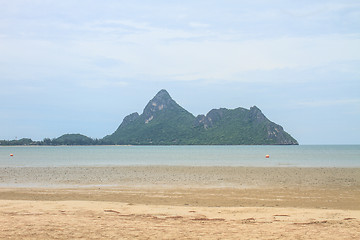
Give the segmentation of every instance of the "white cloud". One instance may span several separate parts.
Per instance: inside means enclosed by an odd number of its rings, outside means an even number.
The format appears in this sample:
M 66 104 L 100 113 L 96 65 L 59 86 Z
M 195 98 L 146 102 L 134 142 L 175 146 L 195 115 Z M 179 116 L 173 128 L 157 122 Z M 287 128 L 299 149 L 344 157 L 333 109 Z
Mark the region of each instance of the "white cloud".
M 327 1 L 329 2 L 321 3 L 314 2 L 311 4 L 307 4 L 297 8 L 293 8 L 285 11 L 292 15 L 297 17 L 301 17 L 322 18 L 325 16 L 330 16 L 334 14 L 334 13 L 338 13 L 342 11 L 353 11 L 358 8 L 360 7 L 360 3 L 356 1 L 357 2 L 335 2 Z
M 190 22 L 189 25 L 190 27 L 197 28 L 207 28 L 211 25 L 208 24 L 196 22 Z
M 170 37 L 167 35 L 163 38 L 160 32 L 147 33 L 147 38 L 136 38 L 138 39 L 147 39 L 143 41 L 138 41 L 136 45 L 121 47 L 113 52 L 115 54 L 121 52 L 122 60 L 131 65 L 144 75 L 167 76 L 176 76 L 175 79 L 183 78 L 183 80 L 212 79 L 222 79 L 233 80 L 240 72 L 257 70 L 264 71 L 274 70 L 287 68 L 294 69 L 321 66 L 340 61 L 347 61 L 360 60 L 360 39 L 347 36 L 325 36 L 310 38 L 290 38 L 266 39 L 251 41 L 223 41 L 221 38 L 209 41 L 205 40 L 195 41 L 170 41 L 165 44 L 160 40 Z M 232 37 L 227 36 L 228 39 Z
M 22 64 L 36 66 L 27 69 L 31 72 L 15 72 L 14 74 L 37 76 L 42 71 L 38 69 L 41 65 L 44 70 L 41 74 L 59 71 L 64 73 L 64 69 L 76 72 L 86 72 L 98 74 L 100 78 L 107 76 L 122 78 L 146 76 L 150 79 L 183 80 L 187 81 L 200 79 L 215 80 L 238 80 L 239 73 L 250 71 L 268 71 L 282 69 L 296 69 L 321 66 L 340 61 L 360 61 L 360 35 L 331 35 L 300 37 L 286 37 L 245 40 L 236 33 L 222 33 L 207 30 L 203 31 L 193 31 L 189 29 L 176 29 L 153 27 L 146 23 L 138 23 L 130 21 L 123 21 L 107 20 L 93 24 L 86 29 L 91 29 L 87 38 L 75 37 L 67 41 L 55 39 L 0 39 L 2 56 L 0 56 L 0 61 L 11 62 L 15 65 Z M 112 58 L 111 69 L 106 67 L 106 62 L 99 67 L 92 64 L 103 60 Z M 130 27 L 127 31 L 120 31 L 124 26 Z M 102 34 L 105 30 L 113 34 Z M 11 70 L 2 69 L 3 74 Z M 118 62 L 122 65 L 118 67 L 114 62 Z M 115 24 L 110 27 L 105 24 Z
M 122 88 L 128 85 L 128 83 L 124 81 L 111 81 L 104 79 L 98 80 L 89 80 L 85 81 L 83 80 L 78 84 L 82 87 L 90 88 L 91 89 L 110 88 Z
M 22 66 L 27 71 L 12 70 L 4 67 L 0 70 L 3 75 L 31 76 L 36 78 L 41 74 L 49 75 L 67 72 L 75 74 L 75 78 L 80 79 L 78 74 L 97 75 L 95 79 L 114 78 L 141 78 L 191 81 L 200 79 L 237 81 L 240 73 L 252 71 L 269 71 L 283 69 L 296 69 L 313 68 L 343 61 L 360 61 L 360 36 L 356 34 L 318 34 L 296 35 L 296 30 L 284 24 L 288 29 L 289 36 L 283 34 L 275 35 L 266 33 L 260 37 L 256 31 L 251 30 L 251 26 L 257 25 L 257 20 L 267 26 L 267 22 L 277 25 L 279 19 L 284 20 L 284 16 L 278 17 L 279 10 L 274 7 L 261 8 L 255 12 L 252 5 L 249 10 L 240 12 L 236 19 L 242 23 L 239 29 L 233 28 L 239 26 L 234 24 L 230 30 L 224 30 L 221 26 L 214 27 L 209 16 L 201 15 L 198 19 L 191 15 L 182 20 L 183 25 L 172 26 L 152 21 L 148 18 L 142 18 L 138 16 L 121 18 L 111 17 L 107 19 L 91 18 L 80 21 L 73 21 L 57 19 L 46 22 L 41 19 L 33 19 L 27 28 L 19 28 L 25 32 L 23 38 L 18 38 L 19 32 L 6 32 L 7 38 L 0 38 L 0 61 L 16 66 Z M 314 4 L 309 5 L 299 4 L 298 8 L 285 6 L 287 11 L 296 16 L 312 15 L 312 11 L 319 11 L 324 4 Z M 334 12 L 358 6 L 357 4 L 326 4 L 327 8 L 324 12 Z M 28 19 L 20 19 L 15 22 L 15 26 L 20 26 Z M 103 61 L 103 59 L 111 59 L 112 61 Z M 263 17 L 259 21 L 258 14 Z M 116 62 L 122 63 L 117 66 Z

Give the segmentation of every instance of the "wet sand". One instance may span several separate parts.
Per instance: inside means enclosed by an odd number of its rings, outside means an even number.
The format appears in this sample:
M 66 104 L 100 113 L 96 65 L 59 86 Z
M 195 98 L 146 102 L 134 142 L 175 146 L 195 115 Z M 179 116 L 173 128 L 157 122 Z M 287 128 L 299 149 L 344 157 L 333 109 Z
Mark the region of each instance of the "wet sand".
M 236 167 L 179 167 L 157 166 L 140 166 L 138 167 L 85 167 L 41 168 L 0 168 L 0 239 L 148 239 L 277 239 L 360 239 L 360 168 L 258 168 Z
M 176 166 L 120 166 L 116 167 L 10 167 L 0 168 L 0 187 L 6 187 L 10 186 L 17 187 L 68 187 L 101 186 L 140 187 L 202 187 L 219 188 L 223 187 L 240 188 L 262 188 L 260 187 L 280 188 L 289 187 L 294 188 L 298 187 L 303 188 L 329 188 L 360 187 L 360 168 L 292 168 L 288 167 L 280 168 L 272 167 L 268 168 L 262 167 L 198 167 Z

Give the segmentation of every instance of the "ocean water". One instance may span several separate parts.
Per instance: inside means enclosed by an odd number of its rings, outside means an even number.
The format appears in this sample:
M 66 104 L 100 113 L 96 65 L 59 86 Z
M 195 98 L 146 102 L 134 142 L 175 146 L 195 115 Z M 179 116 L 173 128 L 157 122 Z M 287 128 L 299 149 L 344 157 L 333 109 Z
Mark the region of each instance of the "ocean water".
M 4 146 L 0 147 L 0 167 L 48 167 L 71 166 L 117 166 L 158 165 L 181 166 L 239 166 L 262 167 L 360 167 L 360 145 L 300 145 L 298 146 L 9 146 L 11 147 Z M 264 157 L 267 155 L 271 156 L 268 158 Z

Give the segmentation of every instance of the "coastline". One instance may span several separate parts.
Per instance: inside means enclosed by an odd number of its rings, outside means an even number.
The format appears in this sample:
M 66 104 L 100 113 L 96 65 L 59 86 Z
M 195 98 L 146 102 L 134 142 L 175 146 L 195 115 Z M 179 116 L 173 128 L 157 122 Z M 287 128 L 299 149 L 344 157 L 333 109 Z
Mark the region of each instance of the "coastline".
M 154 204 L 199 206 L 258 207 L 297 207 L 360 210 L 360 168 L 308 168 L 286 167 L 235 167 L 171 166 L 118 166 L 114 167 L 8 167 L 0 168 L 0 200 L 48 200 L 52 201 L 63 200 L 81 200 L 122 202 L 142 204 Z
M 140 166 L 126 166 L 90 167 L 84 166 L 72 167 L 0 167 L 0 187 L 30 187 L 61 188 L 84 187 L 183 187 L 200 188 L 204 187 L 211 188 L 302 188 L 336 188 L 353 187 L 360 188 L 360 168 L 326 168 L 310 167 L 306 168 L 300 167 L 243 167 L 221 166 L 165 166 L 161 165 L 157 166 Z
M 0 234 L 1 239 L 97 239 L 116 239 L 120 236 L 124 239 L 157 239 L 161 238 L 174 239 L 178 238 L 197 239 L 233 239 L 246 238 L 269 239 L 355 239 L 360 237 L 360 168 L 297 168 L 209 167 L 159 166 L 119 166 L 115 167 L 46 167 L 40 168 L 28 167 L 0 168 L 0 217 L 2 224 Z

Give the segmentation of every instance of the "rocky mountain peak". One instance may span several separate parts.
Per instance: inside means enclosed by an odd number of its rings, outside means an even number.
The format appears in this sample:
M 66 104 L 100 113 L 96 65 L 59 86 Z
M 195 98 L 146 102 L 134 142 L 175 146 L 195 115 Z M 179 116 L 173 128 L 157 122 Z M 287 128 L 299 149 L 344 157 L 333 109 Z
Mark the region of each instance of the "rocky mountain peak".
M 254 106 L 250 108 L 250 118 L 254 121 L 262 121 L 268 119 L 265 116 L 258 107 Z
M 129 115 L 124 118 L 122 124 L 121 122 L 121 126 L 123 126 L 123 127 L 129 124 L 130 124 L 138 118 L 139 118 L 139 114 L 136 112 L 134 113 L 133 113 Z
M 172 99 L 168 92 L 164 89 L 162 89 L 154 96 L 153 100 L 156 99 L 165 99 L 169 98 Z
M 163 89 L 156 94 L 153 99 L 149 101 L 144 110 L 144 114 L 163 110 L 168 108 L 176 104 L 177 105 L 173 99 L 171 97 L 167 91 Z
M 221 109 L 213 109 L 205 115 L 200 115 L 195 119 L 195 123 L 194 125 L 195 127 L 202 126 L 206 129 L 210 128 L 211 127 L 222 119 L 224 112 L 228 110 L 224 108 L 219 108 Z
M 145 122 L 146 123 L 150 122 L 158 113 L 164 111 L 169 110 L 182 109 L 182 107 L 177 104 L 171 97 L 168 92 L 164 89 L 162 89 L 155 95 L 153 99 L 149 101 L 149 102 L 144 109 L 143 114 L 144 118 L 146 119 Z
M 256 144 L 298 144 L 297 141 L 284 131 L 282 127 L 268 120 L 258 107 L 254 106 L 249 109 L 242 108 L 230 109 L 223 108 L 213 109 L 205 115 L 194 116 L 179 105 L 174 101 L 166 90 L 161 90 L 149 101 L 141 115 L 134 113 L 127 116 L 123 122 L 113 134 L 104 138 L 105 142 L 117 144 L 155 145 L 200 144 L 221 144 L 241 145 L 245 144 L 249 145 Z

